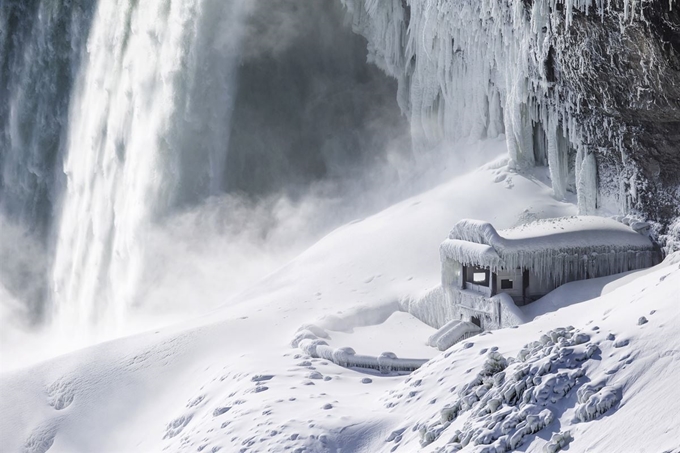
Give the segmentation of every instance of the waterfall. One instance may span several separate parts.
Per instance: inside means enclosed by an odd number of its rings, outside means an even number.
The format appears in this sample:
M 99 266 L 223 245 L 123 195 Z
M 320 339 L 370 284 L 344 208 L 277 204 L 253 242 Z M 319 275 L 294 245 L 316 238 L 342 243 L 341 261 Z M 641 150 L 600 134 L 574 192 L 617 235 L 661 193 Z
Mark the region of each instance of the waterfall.
M 352 32 L 341 3 L 310 0 L 117 0 L 75 2 L 68 0 L 7 0 L 0 3 L 0 196 L 0 323 L 5 327 L 7 306 L 32 325 L 45 325 L 87 341 L 125 334 L 142 307 L 153 306 L 159 319 L 182 304 L 212 307 L 268 269 L 290 254 L 271 255 L 306 244 L 340 223 L 359 217 L 358 204 L 370 209 L 391 199 L 382 192 L 371 195 L 377 185 L 393 188 L 411 166 L 408 124 L 396 102 L 397 83 L 366 61 L 366 40 Z
M 87 44 L 87 56 L 78 79 L 70 112 L 64 169 L 66 185 L 58 228 L 52 277 L 55 321 L 65 329 L 86 325 L 98 325 L 103 318 L 116 327 L 124 321 L 126 309 L 135 303 L 136 286 L 142 273 L 145 233 L 150 223 L 167 212 L 183 190 L 207 195 L 217 193 L 221 188 L 231 107 L 236 83 L 235 75 L 242 18 L 248 8 L 246 1 L 186 0 L 181 2 L 118 0 L 99 2 Z

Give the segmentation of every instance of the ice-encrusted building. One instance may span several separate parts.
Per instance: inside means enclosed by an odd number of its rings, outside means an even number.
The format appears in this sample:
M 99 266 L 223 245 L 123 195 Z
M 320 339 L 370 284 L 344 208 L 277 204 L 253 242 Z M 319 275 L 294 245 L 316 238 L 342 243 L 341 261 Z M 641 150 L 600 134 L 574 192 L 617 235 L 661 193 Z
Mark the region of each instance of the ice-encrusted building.
M 661 260 L 661 252 L 645 234 L 635 231 L 632 227 L 608 218 L 589 216 L 577 216 L 542 220 L 499 232 L 490 223 L 476 220 L 463 220 L 457 223 L 440 248 L 442 267 L 442 281 L 447 303 L 454 306 L 455 319 L 474 324 L 481 329 L 492 329 L 516 324 L 521 315 L 516 307 L 531 303 L 561 285 L 568 282 L 611 275 L 652 266 Z

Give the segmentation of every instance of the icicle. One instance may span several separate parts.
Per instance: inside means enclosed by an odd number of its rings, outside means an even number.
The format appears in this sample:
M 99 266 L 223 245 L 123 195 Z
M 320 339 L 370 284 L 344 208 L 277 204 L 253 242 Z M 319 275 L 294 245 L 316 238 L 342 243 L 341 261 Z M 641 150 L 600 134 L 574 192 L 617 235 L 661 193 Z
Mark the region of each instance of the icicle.
M 597 167 L 594 153 L 585 153 L 579 149 L 576 162 L 577 164 L 576 174 L 577 182 L 578 206 L 580 214 L 594 214 L 597 207 Z
M 538 221 L 499 233 L 490 223 L 476 220 L 462 220 L 455 225 L 446 241 L 440 246 L 440 254 L 443 265 L 443 283 L 452 281 L 450 261 L 466 265 L 475 265 L 489 268 L 494 272 L 504 269 L 528 269 L 542 279 L 544 284 L 554 286 L 571 281 L 609 275 L 652 266 L 656 263 L 653 246 L 649 239 L 612 219 L 597 217 L 582 216 Z M 584 168 L 592 165 L 586 156 Z
M 548 147 L 547 147 L 550 172 L 555 199 L 561 200 L 565 198 L 566 194 L 566 184 L 564 158 L 560 153 L 557 134 L 558 134 L 556 121 L 551 117 L 548 123 L 548 129 L 546 132 Z

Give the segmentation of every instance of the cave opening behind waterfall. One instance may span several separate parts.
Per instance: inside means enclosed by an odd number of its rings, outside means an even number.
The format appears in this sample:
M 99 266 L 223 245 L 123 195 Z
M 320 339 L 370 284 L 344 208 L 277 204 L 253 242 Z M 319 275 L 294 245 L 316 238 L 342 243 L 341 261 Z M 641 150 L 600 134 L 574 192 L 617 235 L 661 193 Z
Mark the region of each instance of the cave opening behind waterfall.
M 223 193 L 236 194 L 254 199 L 276 194 L 284 194 L 295 199 L 306 195 L 312 186 L 324 186 L 337 198 L 349 192 L 375 190 L 377 179 L 397 184 L 412 161 L 409 126 L 397 103 L 397 82 L 367 60 L 366 39 L 352 31 L 341 2 L 320 2 L 312 0 L 276 0 L 272 1 L 256 1 L 246 18 L 236 76 L 236 87 L 222 164 L 220 189 Z M 206 195 L 199 191 L 181 190 L 177 200 L 180 205 L 194 204 Z

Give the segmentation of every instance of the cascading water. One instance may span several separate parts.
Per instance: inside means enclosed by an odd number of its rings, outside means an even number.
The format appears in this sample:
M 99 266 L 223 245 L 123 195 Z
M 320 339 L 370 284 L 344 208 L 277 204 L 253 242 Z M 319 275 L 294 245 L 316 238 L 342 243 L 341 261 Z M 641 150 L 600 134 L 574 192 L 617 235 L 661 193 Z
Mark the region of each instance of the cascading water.
M 173 2 L 120 0 L 99 3 L 88 42 L 88 53 L 71 107 L 67 149 L 64 168 L 67 180 L 57 237 L 53 275 L 55 320 L 65 328 L 82 325 L 96 325 L 99 318 L 118 320 L 111 325 L 121 325 L 127 307 L 134 304 L 138 279 L 142 275 L 144 235 L 149 224 L 168 210 L 181 190 L 190 190 L 208 195 L 218 193 L 222 185 L 222 173 L 234 87 L 234 69 L 237 61 L 240 35 L 239 27 L 248 2 L 196 1 Z M 222 34 L 214 33 L 215 26 L 229 32 Z
M 4 98 L 0 110 L 0 305 L 3 325 L 9 324 L 4 314 L 6 305 L 31 323 L 47 323 L 68 336 L 102 339 L 128 332 L 140 306 L 153 306 L 159 318 L 179 305 L 212 306 L 281 262 L 282 250 L 301 246 L 336 224 L 357 217 L 356 195 L 401 176 L 400 168 L 410 165 L 407 125 L 395 101 L 396 84 L 366 61 L 366 42 L 345 24 L 341 3 L 310 0 L 149 0 L 119 0 L 92 2 L 8 0 L 0 5 L 0 92 Z M 362 196 L 367 205 L 385 203 L 379 196 Z
M 0 3 L 0 294 L 0 317 L 5 335 L 10 331 L 10 324 L 20 324 L 20 329 L 43 319 L 49 309 L 45 301 L 49 293 L 49 245 L 54 217 L 54 206 L 57 202 L 64 180 L 59 170 L 66 140 L 70 94 L 82 60 L 94 9 L 89 3 L 74 5 L 43 1 L 9 1 Z

